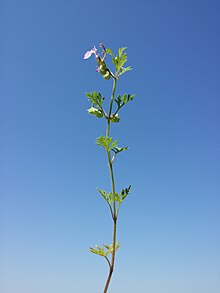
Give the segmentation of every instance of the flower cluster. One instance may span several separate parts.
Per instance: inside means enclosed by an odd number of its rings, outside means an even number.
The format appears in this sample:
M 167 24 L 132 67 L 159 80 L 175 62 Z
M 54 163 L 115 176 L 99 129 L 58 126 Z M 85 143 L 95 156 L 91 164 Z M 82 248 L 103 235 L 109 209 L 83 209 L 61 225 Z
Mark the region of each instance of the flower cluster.
M 109 69 L 107 67 L 105 61 L 104 61 L 106 57 L 105 47 L 101 42 L 100 46 L 103 50 L 102 55 L 103 53 L 103 57 L 101 58 L 100 56 L 97 52 L 97 50 L 95 46 L 90 50 L 85 53 L 84 55 L 84 59 L 88 59 L 89 58 L 94 54 L 98 65 L 97 70 L 106 80 L 109 80 L 111 77 L 111 73 Z

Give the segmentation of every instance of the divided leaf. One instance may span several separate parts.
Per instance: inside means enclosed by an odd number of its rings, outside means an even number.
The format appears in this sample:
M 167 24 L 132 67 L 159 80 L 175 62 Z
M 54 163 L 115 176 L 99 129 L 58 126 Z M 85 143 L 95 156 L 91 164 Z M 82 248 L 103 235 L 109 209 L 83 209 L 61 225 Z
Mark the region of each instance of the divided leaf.
M 100 256 L 106 256 L 106 255 L 105 251 L 103 247 L 101 248 L 97 245 L 95 246 L 96 248 L 89 247 L 90 252 L 91 252 Z
M 116 154 L 117 154 L 123 151 L 128 150 L 128 147 L 115 147 L 111 150 Z
M 125 70 L 123 67 L 124 65 L 127 61 L 127 53 L 123 52 L 126 50 L 126 47 L 121 47 L 123 48 L 119 48 L 118 53 L 115 57 L 112 51 L 113 50 L 108 49 L 107 48 L 106 53 L 110 54 L 112 57 L 112 61 L 114 64 L 116 68 L 116 70 L 119 74 L 120 75 L 124 73 L 129 70 L 131 70 L 131 67 L 129 67 Z
M 97 107 L 101 109 L 102 108 L 102 104 L 105 98 L 103 97 L 102 97 L 101 93 L 97 93 L 95 90 L 94 92 L 86 93 L 86 95 L 88 98 L 89 102 L 93 103 L 91 104 L 94 105 L 99 106 Z
M 131 187 L 131 184 L 128 188 L 122 189 L 121 193 L 120 194 L 122 201 L 126 198 L 130 191 Z
M 118 95 L 117 98 L 114 99 L 118 107 L 118 110 L 117 111 L 121 108 L 126 104 L 134 99 L 135 95 L 133 94 L 134 95 L 127 94 L 122 95 L 124 96 Z
M 120 245 L 117 241 L 115 244 L 115 247 L 113 247 L 113 244 L 108 245 L 106 244 L 105 244 L 101 247 L 100 248 L 97 244 L 95 247 L 96 248 L 89 247 L 90 252 L 91 252 L 100 256 L 107 257 L 107 256 L 109 253 L 113 253 L 115 249 L 115 252 L 120 246 Z
M 112 195 L 111 191 L 110 193 L 105 192 L 107 191 L 101 190 L 98 188 L 99 193 L 100 193 L 110 206 L 110 203 L 111 205 L 112 200 L 111 193 Z
M 113 57 L 114 57 L 113 51 L 109 48 L 108 47 L 105 51 L 105 52 Z
M 130 191 L 131 187 L 131 184 L 128 188 L 122 189 L 123 190 L 119 193 L 121 194 L 115 193 L 111 193 L 113 192 L 108 193 L 105 191 L 98 188 L 98 190 L 99 192 L 109 205 L 111 208 L 111 203 L 116 201 L 117 202 L 119 203 L 119 206 L 125 198 L 126 198 Z
M 128 48 L 126 47 L 122 47 L 118 49 L 118 55 L 121 59 L 124 55 L 128 56 L 127 55 L 125 52 L 123 55 L 123 51 L 124 51 Z
M 108 151 L 109 151 L 116 147 L 118 142 L 118 140 L 113 141 L 113 139 L 114 138 L 101 136 L 96 139 L 96 144 L 104 148 Z
M 125 68 L 123 67 L 121 67 L 119 75 L 121 75 L 128 71 L 132 70 L 132 68 L 133 67 L 129 66 Z
M 98 187 L 99 194 L 100 193 L 110 206 L 112 202 L 116 201 L 120 203 L 121 203 L 121 198 L 119 194 L 117 193 L 111 193 L 113 192 L 107 193 L 106 191 L 102 190 L 101 191 Z
M 132 70 L 132 66 L 124 67 L 124 65 L 127 61 L 128 57 L 127 58 L 127 53 L 124 51 L 128 48 L 126 47 L 122 47 L 118 49 L 118 54 L 115 56 L 112 50 L 109 48 L 106 49 L 105 52 L 106 53 L 112 56 L 112 61 L 115 67 L 116 67 L 116 71 L 118 75 L 119 76 L 123 74 L 128 71 Z

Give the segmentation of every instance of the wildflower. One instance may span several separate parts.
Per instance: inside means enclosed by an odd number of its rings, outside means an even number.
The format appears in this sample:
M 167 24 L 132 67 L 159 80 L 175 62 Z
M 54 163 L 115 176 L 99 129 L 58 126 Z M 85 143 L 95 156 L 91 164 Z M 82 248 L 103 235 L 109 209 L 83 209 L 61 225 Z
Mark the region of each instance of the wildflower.
M 98 55 L 97 50 L 95 46 L 90 50 L 85 53 L 84 55 L 84 59 L 88 59 L 89 58 L 94 54 L 98 65 L 96 71 L 100 73 L 106 80 L 108 80 L 112 77 L 111 76 L 110 72 L 106 65 L 105 60 L 104 62 L 106 55 L 105 48 L 103 44 L 100 44 L 100 48 L 104 49 L 103 50 L 102 54 L 104 55 L 102 59 L 99 54 Z
M 86 52 L 84 55 L 84 59 L 86 59 L 90 58 L 92 54 L 94 54 L 96 58 L 96 59 L 100 58 L 98 52 L 97 54 L 97 50 L 95 46 L 91 49 L 91 50 Z

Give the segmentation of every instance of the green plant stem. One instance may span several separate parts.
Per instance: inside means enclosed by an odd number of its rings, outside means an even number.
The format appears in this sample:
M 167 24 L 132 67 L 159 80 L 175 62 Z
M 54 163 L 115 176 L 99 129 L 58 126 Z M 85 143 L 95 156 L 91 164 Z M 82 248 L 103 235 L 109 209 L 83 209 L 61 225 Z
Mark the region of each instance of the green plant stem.
M 104 289 L 103 293 L 106 293 L 108 289 L 110 283 L 114 268 L 115 258 L 115 254 L 116 250 L 115 252 L 116 237 L 117 223 L 117 219 L 115 220 L 114 221 L 113 238 L 113 249 L 111 262 L 109 266 L 109 273 Z
M 116 203 L 117 202 L 113 201 L 113 216 L 112 214 L 113 222 L 113 244 L 112 242 L 113 248 L 111 262 L 109 265 L 109 273 L 104 289 L 103 293 L 106 293 L 108 289 L 111 279 L 113 273 L 115 260 L 116 246 L 116 242 L 117 222 L 117 218 Z M 113 105 L 116 88 L 117 80 L 116 78 L 113 78 L 114 82 L 113 85 L 111 98 L 109 112 L 107 119 L 106 136 L 107 137 L 109 137 L 110 133 L 110 120 L 112 112 Z M 107 152 L 108 158 L 108 162 L 110 174 L 111 184 L 112 190 L 112 194 L 115 194 L 115 185 L 113 167 L 113 163 L 111 157 L 110 151 Z

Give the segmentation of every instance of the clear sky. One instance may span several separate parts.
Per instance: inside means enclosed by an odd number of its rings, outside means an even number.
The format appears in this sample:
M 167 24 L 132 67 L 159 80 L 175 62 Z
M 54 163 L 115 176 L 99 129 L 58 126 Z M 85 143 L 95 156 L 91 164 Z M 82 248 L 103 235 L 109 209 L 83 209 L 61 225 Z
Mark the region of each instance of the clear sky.
M 119 218 L 118 240 L 121 244 L 116 261 L 116 268 L 109 293 L 220 293 L 220 100 L 220 2 L 216 0 L 129 0 L 111 1 L 37 0 L 1 0 L 0 5 L 0 237 L 0 293 L 97 293 L 102 291 L 107 274 L 107 265 L 104 260 L 88 252 L 88 246 L 111 242 L 112 225 L 108 208 L 95 188 L 110 188 L 105 152 L 94 144 L 96 138 L 105 133 L 104 120 L 99 120 L 87 114 L 89 104 L 84 93 L 96 90 L 108 97 L 112 86 L 111 81 L 105 81 L 95 70 L 95 59 L 83 60 L 84 52 L 101 42 L 115 51 L 120 47 L 127 46 L 128 62 L 134 69 L 119 79 L 118 93 L 135 93 L 136 97 L 121 114 L 121 122 L 112 128 L 114 138 L 119 138 L 120 145 L 129 145 L 129 151 L 122 153 L 115 163 L 116 186 L 120 189 L 132 183 L 132 193 L 123 204 Z

